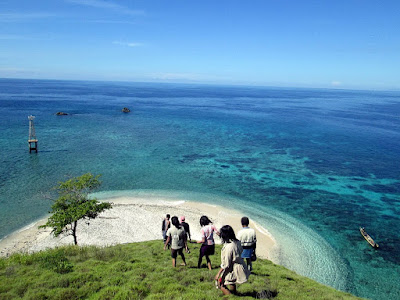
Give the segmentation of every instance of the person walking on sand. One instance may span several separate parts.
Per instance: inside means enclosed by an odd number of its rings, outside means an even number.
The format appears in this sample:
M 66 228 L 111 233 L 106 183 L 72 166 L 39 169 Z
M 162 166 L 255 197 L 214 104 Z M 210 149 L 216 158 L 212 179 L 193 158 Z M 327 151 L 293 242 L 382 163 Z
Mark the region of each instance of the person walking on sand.
M 257 242 L 255 230 L 249 227 L 249 221 L 248 217 L 242 217 L 241 220 L 242 228 L 238 233 L 237 237 L 240 242 L 243 249 L 242 255 L 241 257 L 246 259 L 247 266 L 249 271 L 253 270 L 252 269 L 252 257 L 255 256 L 256 242 Z
M 171 221 L 173 226 L 166 231 L 167 239 L 164 245 L 164 250 L 166 250 L 166 248 L 169 242 L 171 242 L 171 251 L 172 263 L 173 267 L 176 267 L 176 259 L 178 254 L 180 255 L 183 261 L 182 265 L 186 266 L 185 255 L 184 257 L 183 250 L 184 246 L 188 252 L 187 243 L 186 233 L 185 230 L 180 225 L 178 219 L 179 218 L 175 216 L 170 219 L 172 220 Z
M 167 234 L 166 236 L 167 231 L 170 227 L 170 214 L 167 214 L 165 218 L 164 220 L 163 218 L 162 225 L 162 233 L 163 239 L 164 245 L 167 239 Z M 169 249 L 169 246 L 168 247 Z
M 221 289 L 224 295 L 235 294 L 236 292 L 236 284 L 241 284 L 247 281 L 250 273 L 247 269 L 244 262 L 243 258 L 241 257 L 242 249 L 240 241 L 236 239 L 235 234 L 231 226 L 225 224 L 220 230 L 220 236 L 222 240 L 223 244 L 221 252 L 221 265 L 220 269 L 216 275 L 215 278 L 217 288 Z
M 218 235 L 220 234 L 216 227 L 214 226 L 207 216 L 202 216 L 200 219 L 200 225 L 202 226 L 201 230 L 201 234 L 202 240 L 196 242 L 198 243 L 202 243 L 200 250 L 198 262 L 198 268 L 201 268 L 201 265 L 203 256 L 207 257 L 206 258 L 207 264 L 209 270 L 212 270 L 211 262 L 209 256 L 214 254 L 215 252 L 215 245 L 213 235 L 214 231 Z

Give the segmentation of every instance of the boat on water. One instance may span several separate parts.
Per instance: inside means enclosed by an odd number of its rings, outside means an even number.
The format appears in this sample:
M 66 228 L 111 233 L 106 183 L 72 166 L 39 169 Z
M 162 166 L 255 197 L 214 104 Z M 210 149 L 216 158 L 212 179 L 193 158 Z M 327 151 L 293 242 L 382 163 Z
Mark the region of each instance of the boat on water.
M 379 248 L 379 245 L 370 237 L 372 236 L 369 236 L 367 232 L 366 232 L 364 227 L 360 227 L 360 231 L 362 235 L 365 239 L 371 246 L 375 248 Z

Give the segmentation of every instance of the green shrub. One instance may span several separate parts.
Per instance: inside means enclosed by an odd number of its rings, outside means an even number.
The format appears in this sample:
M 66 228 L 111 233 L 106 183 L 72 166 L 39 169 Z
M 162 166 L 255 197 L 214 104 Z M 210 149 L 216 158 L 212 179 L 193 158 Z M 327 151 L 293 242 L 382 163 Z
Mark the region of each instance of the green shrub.
M 25 281 L 21 281 L 23 282 L 18 282 L 15 288 L 14 289 L 17 295 L 21 297 L 23 297 L 26 292 L 27 292 L 29 288 L 29 284 Z
M 92 253 L 92 257 L 98 260 L 104 261 L 117 260 L 126 260 L 123 258 L 121 258 L 121 250 L 118 246 L 114 246 L 112 247 L 99 247 L 93 248 Z
M 6 259 L 2 258 L 0 258 L 0 270 L 3 270 L 6 266 Z
M 120 288 L 112 286 L 111 287 L 107 287 L 103 289 L 93 297 L 93 299 L 104 300 L 109 300 L 114 299 L 114 298 L 118 293 Z
M 88 295 L 94 295 L 101 290 L 105 286 L 104 283 L 97 281 L 89 281 L 91 282 L 86 282 L 84 286 L 82 286 L 81 290 L 85 292 L 85 294 L 83 297 L 83 298 L 87 298 Z
M 73 266 L 69 261 L 62 250 L 58 249 L 44 252 L 40 252 L 40 254 L 38 257 L 41 267 L 51 270 L 52 270 L 60 274 L 63 274 L 71 272 L 73 270 Z
M 18 266 L 12 265 L 10 266 L 8 266 L 6 267 L 4 272 L 5 276 L 9 277 L 14 275 L 16 273 L 17 267 Z
M 115 275 L 117 276 L 113 276 L 109 281 L 109 285 L 110 284 L 114 286 L 123 286 L 127 281 L 127 279 L 120 275 Z
M 61 277 L 56 279 L 58 280 L 56 280 L 54 285 L 56 286 L 54 287 L 63 288 L 67 288 L 69 287 L 71 282 L 70 283 L 70 278 L 65 276 Z
M 68 288 L 64 289 L 59 289 L 53 290 L 50 296 L 50 299 L 55 300 L 74 300 L 81 299 L 76 289 L 71 288 Z
M 9 300 L 16 299 L 18 296 L 14 294 L 10 293 L 4 293 L 0 292 L 1 300 Z
M 34 290 L 30 290 L 25 294 L 24 298 L 30 300 L 45 300 L 50 299 L 48 295 L 47 294 L 46 290 L 42 289 L 36 289 Z
M 12 291 L 12 286 L 8 284 L 7 285 L 8 281 L 9 280 L 5 280 L 3 279 L 0 284 L 0 295 L 2 296 L 3 294 L 8 293 L 11 289 Z M 1 300 L 1 297 L 0 298 Z
M 97 282 L 101 281 L 101 277 L 96 276 L 95 274 L 89 273 L 86 274 L 84 273 L 75 272 L 71 274 L 68 274 L 69 278 L 69 287 L 78 289 L 84 286 L 89 282 Z
M 144 299 L 144 295 L 140 293 L 137 293 L 137 291 L 128 289 L 129 288 L 121 288 L 118 292 L 113 299 L 115 300 L 119 300 L 138 299 Z
M 132 270 L 132 264 L 124 262 L 125 261 L 120 261 L 115 263 L 114 263 L 112 268 L 114 272 L 126 272 Z
M 10 257 L 10 261 L 17 264 L 24 265 L 32 265 L 35 261 L 35 257 L 34 255 L 24 254 L 15 254 Z
M 129 290 L 139 299 L 141 299 L 147 296 L 150 292 L 150 288 L 143 282 L 140 282 L 140 281 L 136 283 L 131 285 L 128 285 Z

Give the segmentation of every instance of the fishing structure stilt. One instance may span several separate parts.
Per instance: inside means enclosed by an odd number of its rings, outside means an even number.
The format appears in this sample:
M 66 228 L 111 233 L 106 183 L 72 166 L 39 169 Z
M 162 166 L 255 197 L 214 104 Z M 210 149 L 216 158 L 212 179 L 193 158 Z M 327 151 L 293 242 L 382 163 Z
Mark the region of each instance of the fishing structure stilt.
M 38 141 L 36 137 L 34 125 L 33 119 L 34 121 L 35 117 L 31 115 L 30 115 L 29 117 L 28 115 L 29 123 L 29 136 L 28 140 L 29 148 L 29 153 L 31 153 L 33 151 L 38 152 Z

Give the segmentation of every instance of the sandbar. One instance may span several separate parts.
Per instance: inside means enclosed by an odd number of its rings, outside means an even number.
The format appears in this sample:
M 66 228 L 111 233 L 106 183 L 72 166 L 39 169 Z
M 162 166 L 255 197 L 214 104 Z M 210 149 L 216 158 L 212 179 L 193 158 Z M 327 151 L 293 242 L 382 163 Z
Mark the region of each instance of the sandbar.
M 167 213 L 173 216 L 185 216 L 190 228 L 192 241 L 201 240 L 199 218 L 206 214 L 217 228 L 228 224 L 232 226 L 236 234 L 241 228 L 240 220 L 243 214 L 237 211 L 216 205 L 183 200 L 157 199 L 159 201 L 149 201 L 145 198 L 135 197 L 117 197 L 103 200 L 113 203 L 113 208 L 105 211 L 89 222 L 81 219 L 78 223 L 77 232 L 78 244 L 82 246 L 87 245 L 105 246 L 154 240 L 160 240 L 162 246 L 161 222 Z M 0 241 L 0 257 L 7 257 L 15 253 L 30 253 L 60 246 L 73 244 L 73 236 L 64 236 L 54 237 L 50 228 L 37 228 L 45 223 L 48 218 L 44 218 L 6 237 Z M 256 229 L 257 239 L 257 257 L 268 259 L 279 264 L 278 257 L 273 254 L 278 252 L 278 245 L 268 230 L 255 223 L 249 215 L 250 227 Z M 216 236 L 215 243 L 221 243 L 220 239 Z

